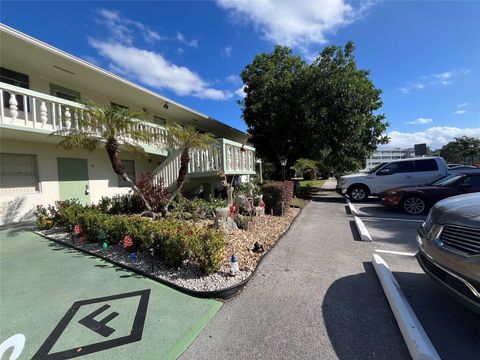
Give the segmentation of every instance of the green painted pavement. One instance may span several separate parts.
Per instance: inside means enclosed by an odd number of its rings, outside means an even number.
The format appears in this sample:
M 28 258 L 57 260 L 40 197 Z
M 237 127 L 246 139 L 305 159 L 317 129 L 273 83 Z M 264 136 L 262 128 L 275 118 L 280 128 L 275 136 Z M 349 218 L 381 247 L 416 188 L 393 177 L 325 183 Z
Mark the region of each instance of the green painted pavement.
M 221 302 L 188 296 L 161 284 L 135 274 L 91 256 L 87 256 L 72 249 L 66 248 L 25 230 L 4 227 L 0 232 L 0 343 L 18 333 L 26 337 L 25 348 L 18 359 L 31 359 L 49 336 L 74 302 L 146 290 L 150 290 L 149 298 L 141 340 L 83 355 L 88 345 L 129 336 L 136 316 L 141 318 L 139 309 L 140 295 L 81 305 L 50 350 L 49 354 L 74 349 L 75 354 L 85 359 L 175 359 L 186 349 L 220 308 Z M 105 325 L 114 330 L 109 336 L 104 337 L 78 321 L 105 305 L 111 306 L 93 318 L 98 322 L 107 317 L 112 317 Z M 7 359 L 11 349 L 4 354 Z

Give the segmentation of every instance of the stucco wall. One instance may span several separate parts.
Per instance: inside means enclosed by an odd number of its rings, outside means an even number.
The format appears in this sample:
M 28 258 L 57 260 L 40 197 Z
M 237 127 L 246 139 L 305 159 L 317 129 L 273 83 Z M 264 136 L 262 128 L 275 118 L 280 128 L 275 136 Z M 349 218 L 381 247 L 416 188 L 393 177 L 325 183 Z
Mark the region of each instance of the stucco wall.
M 87 159 L 88 165 L 90 196 L 90 201 L 94 203 L 98 202 L 102 196 L 110 196 L 121 193 L 127 193 L 130 188 L 118 188 L 118 176 L 113 172 L 106 152 L 102 148 L 91 153 L 80 151 L 65 151 L 57 149 L 55 144 L 41 143 L 1 139 L 0 151 L 5 153 L 28 154 L 33 154 L 37 156 L 38 174 L 40 184 L 38 192 L 25 194 L 0 195 L 0 225 L 16 222 L 31 220 L 36 205 L 48 205 L 59 199 L 58 173 L 57 166 L 57 157 L 63 157 Z M 136 158 L 128 153 L 123 153 L 121 159 L 134 159 L 137 177 L 142 172 L 152 171 L 163 158 L 154 156 L 151 163 L 144 157 Z

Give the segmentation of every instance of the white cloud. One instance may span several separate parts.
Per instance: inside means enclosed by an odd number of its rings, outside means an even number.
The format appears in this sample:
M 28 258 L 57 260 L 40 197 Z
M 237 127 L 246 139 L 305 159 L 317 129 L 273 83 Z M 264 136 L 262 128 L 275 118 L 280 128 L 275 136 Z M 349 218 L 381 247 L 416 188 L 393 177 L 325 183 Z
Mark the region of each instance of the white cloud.
M 453 83 L 460 76 L 469 74 L 472 70 L 465 68 L 459 68 L 453 69 L 449 71 L 422 76 L 420 78 L 421 80 L 407 82 L 403 87 L 399 87 L 399 91 L 403 93 L 408 94 L 415 90 L 424 90 L 427 86 L 442 85 L 446 86 Z
M 175 52 L 176 53 L 179 55 L 183 54 L 185 51 L 183 48 L 180 47 L 176 49 Z
M 459 104 L 458 103 L 457 108 L 462 108 L 468 106 L 468 103 L 466 102 L 464 103 Z
M 232 54 L 233 49 L 231 45 L 226 46 L 224 49 L 221 50 L 221 55 L 227 58 L 229 58 L 233 55 Z
M 231 74 L 225 78 L 225 81 L 234 84 L 240 84 L 242 82 L 241 78 L 237 75 Z
M 182 33 L 178 32 L 177 33 L 177 40 L 186 45 L 194 48 L 198 47 L 198 41 L 197 39 L 187 40 L 185 36 Z
M 244 24 L 251 23 L 268 41 L 297 48 L 306 54 L 311 53 L 309 49 L 311 45 L 323 44 L 327 42 L 327 34 L 333 33 L 339 28 L 353 22 L 363 15 L 368 7 L 374 2 L 370 1 L 359 1 L 355 3 L 342 0 L 302 1 L 258 0 L 254 1 L 244 0 L 216 0 L 217 4 L 232 15 L 232 19 L 237 23 Z
M 116 41 L 131 45 L 134 39 L 134 30 L 138 30 L 145 41 L 152 43 L 152 42 L 165 39 L 161 35 L 147 27 L 141 23 L 121 16 L 121 14 L 117 11 L 105 9 L 97 9 L 96 13 L 97 17 L 95 20 L 99 23 L 105 25 L 110 31 L 112 36 Z
M 432 119 L 430 118 L 418 118 L 412 121 L 406 122 L 406 124 L 411 124 L 416 125 L 427 124 L 432 122 Z
M 244 98 L 246 95 L 245 90 L 244 92 L 245 86 L 245 85 L 235 91 L 235 94 L 239 97 Z
M 460 115 L 466 113 L 466 110 L 462 109 L 458 110 L 457 111 L 456 109 L 455 114 Z
M 432 127 L 424 131 L 409 133 L 394 131 L 387 134 L 391 139 L 390 143 L 385 147 L 413 147 L 414 144 L 425 143 L 433 149 L 437 149 L 448 143 L 450 141 L 455 137 L 467 136 L 480 138 L 480 128 L 468 128 L 444 127 Z
M 119 43 L 102 41 L 94 39 L 89 39 L 90 44 L 100 52 L 100 54 L 108 59 L 112 62 L 110 67 L 123 75 L 136 80 L 146 85 L 159 89 L 168 89 L 173 91 L 178 95 L 191 95 L 202 99 L 223 100 L 231 98 L 234 95 L 228 91 L 211 88 L 208 83 L 201 78 L 198 74 L 185 67 L 176 65 L 169 62 L 160 54 Z

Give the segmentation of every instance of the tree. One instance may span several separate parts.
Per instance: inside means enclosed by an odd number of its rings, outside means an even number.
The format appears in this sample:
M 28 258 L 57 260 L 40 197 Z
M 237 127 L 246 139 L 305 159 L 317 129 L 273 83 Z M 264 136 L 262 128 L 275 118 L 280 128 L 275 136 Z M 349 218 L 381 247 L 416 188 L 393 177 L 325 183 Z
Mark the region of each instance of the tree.
M 79 128 L 64 129 L 57 131 L 52 134 L 64 136 L 57 146 L 59 148 L 70 150 L 77 148 L 83 149 L 92 152 L 104 144 L 107 153 L 114 172 L 123 178 L 129 184 L 133 191 L 141 197 L 147 209 L 151 211 L 151 206 L 134 183 L 135 179 L 130 179 L 126 172 L 120 156 L 121 147 L 123 147 L 128 151 L 145 155 L 145 152 L 140 143 L 155 141 L 154 135 L 138 127 L 134 118 L 138 117 L 143 113 L 132 112 L 127 109 L 111 105 L 102 106 L 89 102 L 84 105 L 84 109 L 78 119 Z
M 180 154 L 180 166 L 175 188 L 171 194 L 164 208 L 164 212 L 165 214 L 169 205 L 176 195 L 181 191 L 186 179 L 188 171 L 188 165 L 190 161 L 190 150 L 205 150 L 217 143 L 213 135 L 208 133 L 204 134 L 199 132 L 192 126 L 188 126 L 182 127 L 176 124 L 170 127 L 167 136 L 167 143 L 169 147 L 177 150 Z
M 296 160 L 292 167 L 294 168 L 296 173 L 301 176 L 304 176 L 304 172 L 308 172 L 308 175 L 309 179 L 315 179 L 316 177 L 316 173 L 318 168 L 318 164 L 316 161 L 309 159 L 303 158 L 301 158 Z
M 244 100 L 240 102 L 242 106 L 243 118 L 248 126 L 248 131 L 251 136 L 250 140 L 256 148 L 257 155 L 276 165 L 278 175 L 281 174 L 281 167 L 279 163 L 279 156 L 287 156 L 287 168 L 298 158 L 304 156 L 306 149 L 302 146 L 305 135 L 302 127 L 305 123 L 305 114 L 300 109 L 302 89 L 300 80 L 303 76 L 307 65 L 300 57 L 292 55 L 292 50 L 287 47 L 276 46 L 273 53 L 265 53 L 257 55 L 252 64 L 247 65 L 241 73 L 241 77 L 245 85 L 244 90 L 246 94 Z
M 261 157 L 278 164 L 278 156 L 287 156 L 289 165 L 299 158 L 309 158 L 320 162 L 327 168 L 343 171 L 355 169 L 376 149 L 377 145 L 387 143 L 388 139 L 384 134 L 388 123 L 384 122 L 384 115 L 375 113 L 382 107 L 381 91 L 375 87 L 368 76 L 370 72 L 357 68 L 354 53 L 354 45 L 349 41 L 344 48 L 336 46 L 326 47 L 314 62 L 309 65 L 299 57 L 292 54 L 292 50 L 287 47 L 276 46 L 273 53 L 257 55 L 252 63 L 242 71 L 241 76 L 245 84 L 245 99 L 241 102 L 243 116 L 251 136 L 251 140 Z
M 443 146 L 440 150 L 440 155 L 449 163 L 468 163 L 473 164 L 476 162 L 480 162 L 480 139 L 473 137 L 464 136 L 462 137 L 457 137 L 452 141 Z

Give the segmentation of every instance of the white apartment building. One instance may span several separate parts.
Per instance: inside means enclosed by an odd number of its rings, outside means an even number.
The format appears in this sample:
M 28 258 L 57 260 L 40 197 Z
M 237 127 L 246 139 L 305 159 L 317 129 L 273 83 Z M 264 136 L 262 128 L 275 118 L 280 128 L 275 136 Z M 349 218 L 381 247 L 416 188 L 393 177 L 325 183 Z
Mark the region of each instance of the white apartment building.
M 377 149 L 372 155 L 372 156 L 366 159 L 366 166 L 364 170 L 367 171 L 384 162 L 387 162 L 395 160 L 413 157 L 415 156 L 414 148 L 385 148 L 383 149 Z

